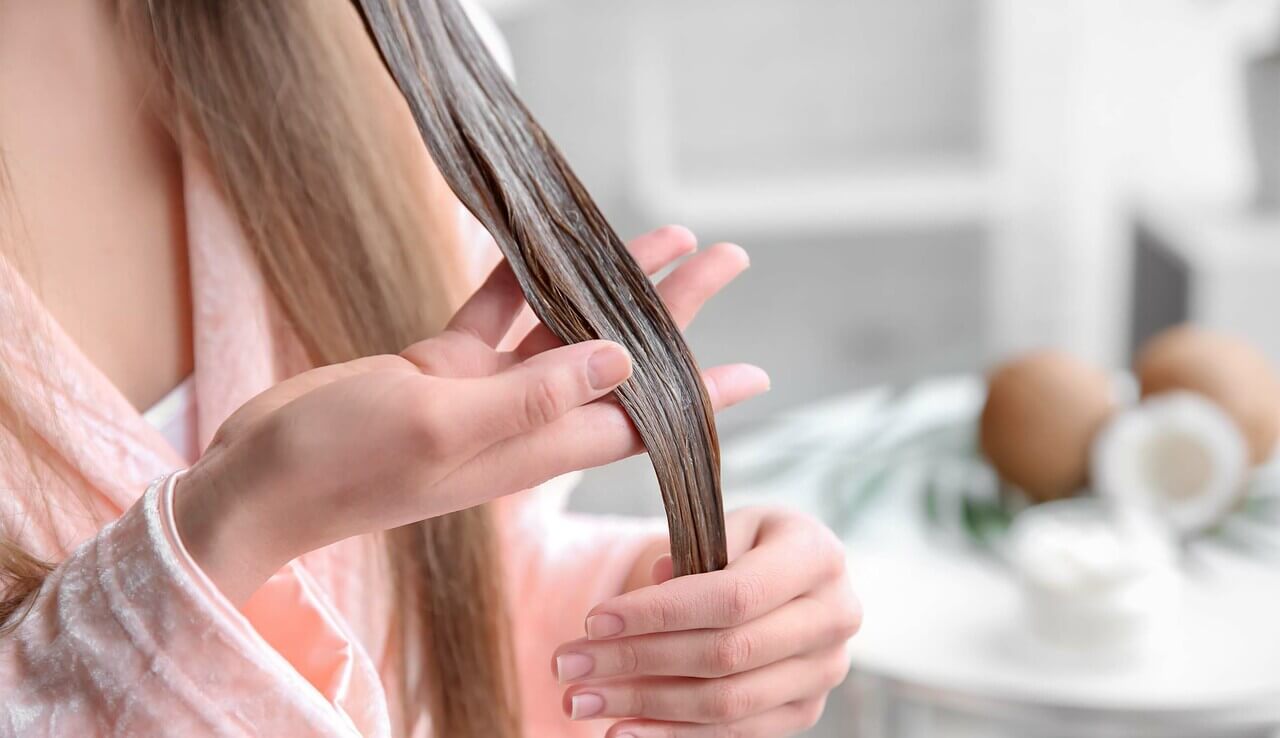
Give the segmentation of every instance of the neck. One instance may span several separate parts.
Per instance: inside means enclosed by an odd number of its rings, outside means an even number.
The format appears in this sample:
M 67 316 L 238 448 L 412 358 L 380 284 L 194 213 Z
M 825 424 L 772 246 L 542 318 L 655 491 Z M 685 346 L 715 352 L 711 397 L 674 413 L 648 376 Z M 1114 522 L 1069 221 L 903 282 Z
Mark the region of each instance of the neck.
M 0 248 L 40 295 L 47 309 L 85 353 L 138 406 L 145 407 L 177 383 L 191 369 L 185 242 L 180 163 L 176 148 L 150 106 L 147 71 L 129 46 L 110 0 L 0 0 L 0 176 Z
M 153 176 L 168 147 L 168 137 L 147 106 L 147 84 L 120 33 L 112 3 L 105 0 L 0 0 L 0 153 L 9 176 L 3 198 L 18 209 L 27 239 L 41 246 L 60 230 L 69 209 L 84 210 L 91 221 L 97 208 L 114 208 L 121 204 L 107 193 L 93 190 L 113 179 L 117 190 L 122 182 Z M 56 214 L 42 212 L 56 204 Z

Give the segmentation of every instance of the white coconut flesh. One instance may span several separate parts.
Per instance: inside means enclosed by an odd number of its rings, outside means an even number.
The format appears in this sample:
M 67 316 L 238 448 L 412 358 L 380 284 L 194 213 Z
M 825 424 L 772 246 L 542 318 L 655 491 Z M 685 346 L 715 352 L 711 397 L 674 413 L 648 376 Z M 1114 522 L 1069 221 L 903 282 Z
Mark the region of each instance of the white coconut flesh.
M 1242 489 L 1248 469 L 1248 451 L 1242 433 L 1227 414 L 1207 398 L 1187 391 L 1157 395 L 1137 406 L 1117 414 L 1099 434 L 1092 448 L 1091 475 L 1095 492 L 1120 504 L 1131 505 L 1160 517 L 1181 533 L 1195 532 L 1213 526 L 1232 508 Z

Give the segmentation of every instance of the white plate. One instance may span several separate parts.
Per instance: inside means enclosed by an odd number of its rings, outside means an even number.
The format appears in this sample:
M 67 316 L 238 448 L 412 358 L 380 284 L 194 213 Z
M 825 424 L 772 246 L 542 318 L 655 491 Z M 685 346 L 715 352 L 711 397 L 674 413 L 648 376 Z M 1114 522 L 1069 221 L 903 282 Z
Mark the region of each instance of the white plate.
M 984 390 L 979 379 L 967 377 L 926 383 L 898 395 L 884 388 L 835 399 L 793 414 L 770 428 L 726 446 L 725 473 L 728 504 L 780 503 L 820 515 L 846 536 L 855 584 L 865 609 L 864 629 L 852 642 L 851 656 L 857 669 L 924 687 L 974 698 L 1069 709 L 1229 716 L 1256 724 L 1280 723 L 1280 559 L 1242 553 L 1209 539 L 1193 546 L 1184 569 L 1186 578 L 1179 608 L 1167 614 L 1168 633 L 1157 650 L 1137 655 L 1067 653 L 1042 644 L 1029 632 L 1016 581 L 996 554 L 939 531 L 924 513 L 923 494 L 930 475 L 920 471 L 918 450 L 888 464 L 890 478 L 876 477 L 877 492 L 855 500 L 832 487 L 832 480 L 882 461 L 890 450 L 933 428 L 974 421 Z M 1273 529 L 1260 534 L 1272 547 L 1280 547 Z M 854 521 L 846 510 L 852 505 L 858 509 Z

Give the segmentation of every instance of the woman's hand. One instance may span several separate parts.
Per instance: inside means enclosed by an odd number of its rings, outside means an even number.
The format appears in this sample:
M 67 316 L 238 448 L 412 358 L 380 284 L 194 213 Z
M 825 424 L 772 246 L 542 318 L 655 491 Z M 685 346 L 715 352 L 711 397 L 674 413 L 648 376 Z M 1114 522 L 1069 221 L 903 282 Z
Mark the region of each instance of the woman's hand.
M 760 738 L 791 735 L 811 727 L 821 715 L 828 692 L 843 680 L 849 668 L 844 644 L 858 630 L 862 614 L 846 577 L 844 548 L 828 529 L 808 517 L 787 511 L 748 509 L 731 514 L 727 520 L 731 563 L 724 571 L 671 579 L 670 556 L 662 556 L 652 567 L 656 584 L 631 591 L 595 607 L 585 621 L 586 638 L 561 645 L 556 652 L 552 667 L 561 682 L 569 685 L 562 706 L 573 719 L 621 719 L 606 733 L 611 738 L 709 738 L 726 735 Z
M 243 601 L 277 569 L 295 556 L 354 535 L 384 530 L 479 504 L 571 471 L 601 465 L 644 450 L 621 406 L 607 397 L 631 372 L 630 360 L 620 346 L 603 340 L 564 346 L 542 326 L 523 336 L 506 336 L 525 304 L 510 269 L 503 263 L 463 307 L 442 334 L 409 347 L 402 354 L 369 357 L 305 372 L 257 396 L 225 421 L 205 455 L 180 482 L 173 501 L 178 530 L 195 560 L 233 602 Z M 748 266 L 744 251 L 724 243 L 688 258 L 658 284 L 658 290 L 680 326 L 687 325 L 704 302 Z M 704 375 L 714 406 L 725 407 L 767 389 L 767 376 L 756 367 L 733 365 L 710 369 Z M 635 241 L 631 251 L 648 274 L 656 272 L 694 249 L 693 236 L 682 228 L 665 228 Z M 497 349 L 505 341 L 514 351 Z

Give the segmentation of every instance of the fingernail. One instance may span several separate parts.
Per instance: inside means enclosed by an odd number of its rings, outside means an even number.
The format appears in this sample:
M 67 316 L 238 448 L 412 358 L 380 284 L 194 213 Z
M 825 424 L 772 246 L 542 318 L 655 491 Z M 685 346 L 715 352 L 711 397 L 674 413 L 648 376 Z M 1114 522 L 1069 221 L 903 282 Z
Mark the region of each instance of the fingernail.
M 593 389 L 606 389 L 614 387 L 626 379 L 631 374 L 631 364 L 630 357 L 620 346 L 610 346 L 599 350 L 590 357 L 588 363 L 588 377 Z
M 616 736 L 616 738 L 637 738 L 636 734 L 628 732 L 627 733 L 623 733 Z
M 577 653 L 568 653 L 556 657 L 557 677 L 561 683 L 580 678 L 589 674 L 594 667 L 594 659 L 590 656 Z
M 604 699 L 597 694 L 589 693 L 574 695 L 571 699 L 571 719 L 576 720 L 593 717 L 604 709 Z
M 624 628 L 624 624 L 621 618 L 612 614 L 592 615 L 586 619 L 585 626 L 588 639 L 598 639 L 607 638 L 621 633 Z

